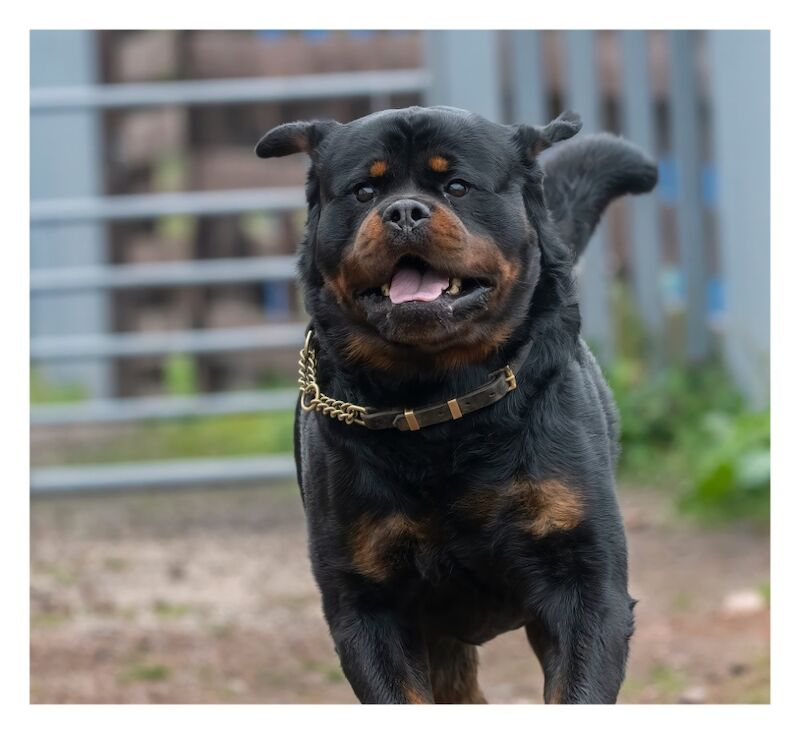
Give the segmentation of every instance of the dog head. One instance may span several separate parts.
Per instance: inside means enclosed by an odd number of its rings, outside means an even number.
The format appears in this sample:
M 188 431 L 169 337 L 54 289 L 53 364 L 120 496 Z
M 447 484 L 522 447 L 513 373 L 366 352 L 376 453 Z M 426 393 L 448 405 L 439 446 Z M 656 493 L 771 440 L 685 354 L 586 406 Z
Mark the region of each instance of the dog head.
M 579 117 L 566 112 L 545 127 L 500 125 L 458 108 L 412 108 L 375 113 L 347 124 L 325 121 L 288 123 L 272 130 L 259 141 L 255 152 L 265 158 L 306 151 L 312 159 L 307 188 L 309 211 L 307 232 L 300 263 L 308 310 L 314 320 L 336 341 L 346 359 L 385 370 L 433 366 L 440 369 L 482 361 L 501 346 L 527 317 L 544 269 L 573 260 L 605 205 L 590 216 L 577 209 L 558 185 L 552 191 L 566 219 L 587 221 L 568 248 L 549 223 L 543 172 L 538 160 L 540 152 L 580 131 Z M 594 212 L 603 196 L 591 191 L 583 208 Z

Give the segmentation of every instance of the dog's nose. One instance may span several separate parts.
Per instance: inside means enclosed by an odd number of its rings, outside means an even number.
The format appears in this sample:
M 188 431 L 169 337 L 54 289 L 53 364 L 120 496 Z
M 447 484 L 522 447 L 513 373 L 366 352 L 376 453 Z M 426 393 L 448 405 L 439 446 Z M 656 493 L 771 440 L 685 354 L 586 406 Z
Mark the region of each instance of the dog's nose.
M 387 226 L 401 230 L 412 230 L 427 220 L 431 218 L 431 211 L 425 204 L 413 199 L 401 199 L 388 206 L 384 212 L 383 217 L 383 221 Z

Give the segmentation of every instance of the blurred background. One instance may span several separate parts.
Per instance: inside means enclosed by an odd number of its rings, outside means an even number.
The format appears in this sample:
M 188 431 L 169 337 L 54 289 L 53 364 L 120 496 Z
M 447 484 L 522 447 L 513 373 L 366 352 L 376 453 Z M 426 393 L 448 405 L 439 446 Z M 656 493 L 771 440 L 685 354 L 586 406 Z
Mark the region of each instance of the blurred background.
M 658 159 L 660 182 L 654 195 L 614 203 L 578 268 L 584 331 L 613 387 L 622 417 L 621 502 L 630 542 L 632 594 L 641 600 L 623 702 L 765 702 L 769 700 L 769 35 L 767 31 L 169 31 L 33 31 L 30 36 L 31 296 L 31 701 L 36 702 L 355 702 L 334 655 L 308 566 L 303 518 L 290 455 L 297 355 L 306 322 L 294 279 L 294 253 L 303 233 L 305 156 L 261 161 L 252 153 L 256 141 L 270 127 L 289 120 L 332 117 L 345 122 L 380 109 L 418 104 L 451 104 L 502 122 L 545 123 L 567 107 L 580 112 L 586 131 L 610 130 L 630 138 Z M 484 647 L 481 682 L 492 702 L 540 702 L 542 681 L 538 665 L 518 632 Z

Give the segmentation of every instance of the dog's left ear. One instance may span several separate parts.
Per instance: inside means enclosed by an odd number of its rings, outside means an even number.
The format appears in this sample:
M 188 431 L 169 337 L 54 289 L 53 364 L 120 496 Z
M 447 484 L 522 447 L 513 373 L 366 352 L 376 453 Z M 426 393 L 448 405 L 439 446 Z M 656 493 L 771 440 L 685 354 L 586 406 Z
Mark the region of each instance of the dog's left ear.
M 564 111 L 555 119 L 542 128 L 523 124 L 516 127 L 516 137 L 521 147 L 530 157 L 534 157 L 557 142 L 571 138 L 581 130 L 582 122 L 578 114 L 571 111 Z
M 280 157 L 296 153 L 304 152 L 314 158 L 320 144 L 340 123 L 333 120 L 323 120 L 321 121 L 302 121 L 282 124 L 266 133 L 258 142 L 255 149 L 256 154 L 261 158 Z

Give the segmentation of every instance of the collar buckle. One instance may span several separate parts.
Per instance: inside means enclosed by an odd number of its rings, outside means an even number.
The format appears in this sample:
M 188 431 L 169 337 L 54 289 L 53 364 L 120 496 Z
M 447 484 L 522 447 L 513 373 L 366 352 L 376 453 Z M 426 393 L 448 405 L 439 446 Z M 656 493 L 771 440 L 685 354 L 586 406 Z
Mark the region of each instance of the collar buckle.
M 506 365 L 504 369 L 505 375 L 506 384 L 508 385 L 508 390 L 509 392 L 517 388 L 517 384 L 516 377 L 510 366 Z

